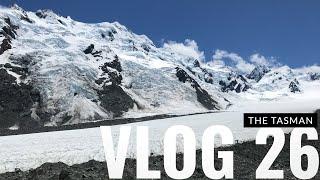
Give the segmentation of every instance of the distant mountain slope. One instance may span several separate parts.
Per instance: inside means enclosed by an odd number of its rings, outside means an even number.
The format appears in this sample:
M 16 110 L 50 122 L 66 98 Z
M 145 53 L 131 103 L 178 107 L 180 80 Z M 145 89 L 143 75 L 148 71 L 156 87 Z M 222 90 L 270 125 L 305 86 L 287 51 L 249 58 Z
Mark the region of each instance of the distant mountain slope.
M 315 82 L 319 84 L 318 69 L 303 69 L 295 70 L 288 67 L 270 67 L 270 69 L 257 68 L 250 74 L 244 74 L 233 68 L 225 67 L 217 67 L 194 57 L 178 53 L 167 47 L 156 47 L 148 37 L 135 34 L 119 23 L 108 23 L 88 24 L 75 21 L 68 17 L 62 17 L 48 10 L 40 10 L 36 12 L 27 12 L 17 6 L 10 8 L 0 8 L 0 128 L 27 128 L 46 125 L 50 126 L 88 122 L 119 117 L 132 117 L 165 113 L 186 113 L 213 110 L 221 110 L 241 101 L 234 101 L 239 97 L 243 98 L 245 94 L 262 96 L 266 91 L 271 91 L 275 94 L 272 98 L 282 97 L 286 94 L 304 92 L 304 82 Z

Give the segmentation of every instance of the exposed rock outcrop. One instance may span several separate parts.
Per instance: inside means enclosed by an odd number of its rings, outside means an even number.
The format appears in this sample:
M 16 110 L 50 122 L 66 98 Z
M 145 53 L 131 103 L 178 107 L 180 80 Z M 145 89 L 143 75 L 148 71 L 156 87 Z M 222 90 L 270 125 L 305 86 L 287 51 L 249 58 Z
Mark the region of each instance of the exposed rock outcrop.
M 194 60 L 193 64 L 195 68 L 196 67 L 200 67 L 200 62 L 198 60 Z
M 18 85 L 16 82 L 16 78 L 8 73 L 6 69 L 0 69 L 0 95 L 1 93 L 0 100 L 0 128 L 8 128 L 12 126 L 17 125 L 23 128 L 35 127 L 40 125 L 40 122 L 34 121 L 35 120 L 31 117 L 32 113 L 31 109 L 33 108 L 35 104 L 39 103 L 40 99 L 40 95 L 38 91 L 34 89 L 31 85 L 24 84 L 22 83 Z
M 253 69 L 251 73 L 247 75 L 248 80 L 249 79 L 253 79 L 257 82 L 259 82 L 266 73 L 270 72 L 270 69 L 268 67 L 259 65 L 260 66 L 257 66 Z
M 108 76 L 100 78 L 95 82 L 98 84 L 103 84 L 102 88 L 103 89 L 98 91 L 99 98 L 101 102 L 101 106 L 108 111 L 112 112 L 114 117 L 118 117 L 120 116 L 125 112 L 134 107 L 135 101 L 124 91 L 120 85 L 123 79 L 121 74 L 122 68 L 121 64 L 117 55 L 115 55 L 113 60 L 105 63 L 100 67 L 104 74 Z
M 18 28 L 18 26 L 13 25 L 11 22 L 10 18 L 4 18 L 4 20 L 6 24 L 6 26 L 2 27 L 2 30 L 0 32 L 0 36 L 4 37 L 0 45 L 0 55 L 2 54 L 9 49 L 13 48 L 12 47 L 11 44 L 11 40 L 16 38 L 16 31 Z
M 103 89 L 98 92 L 101 103 L 101 106 L 107 110 L 112 112 L 114 117 L 118 117 L 122 115 L 125 112 L 134 107 L 134 101 L 120 86 L 113 83 L 110 85 L 106 85 L 106 83 L 103 87 Z
M 320 80 L 320 73 L 310 73 L 310 79 L 314 81 L 315 80 Z
M 122 70 L 122 67 L 118 57 L 119 56 L 115 55 L 114 60 L 113 60 L 109 62 L 107 62 L 101 67 L 103 71 L 107 71 L 107 67 L 113 68 L 114 69 L 118 71 L 119 72 L 123 71 Z
M 197 100 L 206 108 L 210 110 L 212 110 L 219 109 L 217 101 L 213 100 L 211 96 L 209 95 L 207 91 L 202 88 L 185 70 L 181 69 L 183 68 L 176 67 L 176 75 L 181 82 L 186 83 L 186 82 L 190 83 L 191 87 L 193 87 L 196 91 L 197 96 Z
M 301 91 L 299 87 L 300 83 L 296 80 L 298 79 L 294 79 L 291 83 L 290 81 L 289 88 L 292 93 L 301 92 Z
M 229 74 L 229 75 L 226 81 L 220 80 L 219 83 L 220 87 L 221 85 L 221 90 L 224 92 L 234 91 L 238 93 L 246 91 L 250 88 L 250 85 L 247 80 L 243 75 Z
M 47 11 L 49 10 L 39 10 L 35 13 L 37 17 L 38 16 L 40 18 L 45 19 L 47 16 Z
M 11 44 L 11 40 L 7 39 L 3 39 L 3 40 L 0 46 L 0 56 L 2 54 L 7 50 L 12 48 Z
M 94 44 L 90 44 L 83 52 L 86 54 L 91 54 L 93 52 L 94 48 Z

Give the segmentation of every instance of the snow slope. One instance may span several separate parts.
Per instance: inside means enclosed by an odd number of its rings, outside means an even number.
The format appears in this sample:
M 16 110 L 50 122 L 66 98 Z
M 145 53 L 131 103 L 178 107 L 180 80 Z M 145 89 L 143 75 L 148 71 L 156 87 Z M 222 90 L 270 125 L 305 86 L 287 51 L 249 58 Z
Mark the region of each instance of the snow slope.
M 87 129 L 75 130 L 23 135 L 0 137 L 0 146 L 3 147 L 0 152 L 0 173 L 12 171 L 16 168 L 24 170 L 37 167 L 46 162 L 63 162 L 69 165 L 86 162 L 93 159 L 100 161 L 104 161 L 104 152 L 99 128 L 91 128 Z M 131 138 L 128 151 L 128 157 L 135 157 L 135 126 L 149 126 L 149 138 L 150 152 L 157 154 L 162 154 L 163 150 L 162 145 L 163 136 L 167 128 L 173 125 L 185 125 L 190 127 L 194 130 L 197 140 L 197 148 L 201 148 L 201 135 L 206 128 L 212 125 L 224 125 L 230 128 L 234 136 L 234 140 L 244 141 L 245 140 L 254 139 L 258 128 L 243 128 L 243 112 L 313 112 L 320 107 L 320 96 L 319 95 L 308 99 L 289 99 L 277 102 L 266 102 L 262 103 L 252 102 L 248 102 L 234 111 L 217 113 L 195 115 L 189 116 L 172 118 L 129 124 L 128 125 L 132 126 Z M 119 137 L 119 126 L 112 126 L 114 142 Z M 287 133 L 291 129 L 285 129 Z M 181 148 L 181 143 L 177 145 Z M 219 145 L 218 137 L 217 141 Z
M 28 94 L 36 94 L 36 98 L 25 103 L 29 104 L 21 114 L 26 114 L 29 109 L 33 115 L 24 121 L 36 121 L 40 125 L 52 125 L 71 124 L 112 118 L 120 116 L 129 111 L 129 113 L 150 114 L 206 111 L 207 109 L 199 99 L 202 94 L 215 105 L 214 109 L 222 108 L 219 104 L 220 99 L 224 101 L 218 93 L 206 94 L 199 79 L 192 75 L 189 75 L 201 84 L 197 90 L 189 84 L 180 82 L 176 74 L 176 67 L 184 68 L 184 63 L 195 60 L 180 54 L 176 54 L 164 48 L 157 48 L 150 39 L 143 35 L 136 35 L 118 22 L 110 23 L 87 24 L 75 21 L 68 17 L 62 17 L 48 10 L 35 12 L 27 12 L 17 6 L 10 8 L 0 8 L 0 26 L 3 30 L 0 36 L 10 41 L 10 47 L 1 53 L 0 68 L 6 70 L 8 76 L 13 76 L 15 80 L 11 82 L 18 88 L 22 85 L 28 85 L 33 90 Z M 24 126 L 16 119 L 6 119 L 13 126 Z M 122 102 L 117 110 L 112 108 L 113 101 L 118 103 L 120 98 Z M 10 30 L 14 36 L 9 36 L 5 29 Z M 20 69 L 25 70 L 22 74 Z

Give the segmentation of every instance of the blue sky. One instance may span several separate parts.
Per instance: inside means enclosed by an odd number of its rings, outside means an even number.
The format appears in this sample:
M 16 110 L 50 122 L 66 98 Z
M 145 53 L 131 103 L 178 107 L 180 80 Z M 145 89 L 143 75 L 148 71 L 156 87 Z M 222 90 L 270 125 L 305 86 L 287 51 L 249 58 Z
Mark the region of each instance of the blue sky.
M 183 43 L 185 39 L 191 39 L 196 41 L 201 51 L 204 51 L 207 60 L 211 59 L 214 51 L 218 49 L 236 53 L 247 59 L 251 54 L 259 53 L 267 57 L 276 57 L 281 63 L 296 67 L 306 65 L 320 64 L 320 1 L 313 0 L 303 1 L 292 0 L 290 1 L 284 0 L 280 1 L 274 0 L 243 0 L 239 1 L 223 0 L 160 0 L 156 1 L 150 0 L 95 0 L 85 1 L 48 0 L 44 1 L 26 0 L 0 0 L 0 5 L 8 5 L 14 2 L 25 9 L 34 11 L 38 9 L 51 9 L 63 16 L 71 16 L 73 19 L 85 22 L 101 22 L 106 21 L 110 22 L 117 21 L 126 26 L 134 32 L 138 34 L 146 34 L 156 45 L 161 46 L 164 40 L 166 41 L 170 40 Z

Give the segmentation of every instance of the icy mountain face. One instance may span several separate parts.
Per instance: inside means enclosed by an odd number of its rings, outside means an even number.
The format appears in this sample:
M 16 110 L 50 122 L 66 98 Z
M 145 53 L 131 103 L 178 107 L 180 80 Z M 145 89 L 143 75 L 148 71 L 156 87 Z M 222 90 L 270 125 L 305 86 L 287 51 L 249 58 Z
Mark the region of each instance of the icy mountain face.
M 264 75 L 270 71 L 270 69 L 268 67 L 259 65 L 260 66 L 256 66 L 252 71 L 247 77 L 247 78 L 252 79 L 253 79 L 258 82 L 259 82 Z
M 320 73 L 309 73 L 310 75 L 310 80 L 315 81 L 316 80 L 320 80 Z
M 170 52 L 162 48 L 157 48 L 145 35 L 136 35 L 117 22 L 113 23 L 85 24 L 73 20 L 69 17 L 65 18 L 57 15 L 51 11 L 27 12 L 16 6 L 12 8 L 0 8 L 1 47 L 0 76 L 2 80 L 0 86 L 1 94 L 0 115 L 1 127 L 30 127 L 48 125 L 57 125 L 77 123 L 122 117 L 134 116 L 137 112 L 142 115 L 162 113 L 186 113 L 221 109 L 219 95 L 207 91 L 203 84 L 212 82 L 212 76 L 207 73 L 201 74 L 201 78 L 192 74 L 187 68 L 189 61 L 195 63 L 192 68 L 199 67 L 200 63 L 193 59 Z M 184 78 L 180 75 L 182 70 Z
M 10 8 L 0 8 L 0 124 L 1 128 L 25 128 L 39 126 L 49 126 L 80 123 L 123 117 L 133 117 L 166 113 L 187 113 L 223 109 L 253 96 L 257 100 L 267 92 L 275 93 L 279 97 L 295 94 L 303 93 L 305 89 L 305 82 L 320 84 L 318 76 L 320 72 L 319 68 L 292 69 L 287 66 L 266 68 L 260 65 L 247 74 L 230 67 L 222 67 L 213 65 L 191 55 L 176 52 L 173 48 L 166 46 L 157 48 L 150 39 L 143 35 L 134 34 L 124 26 L 118 23 L 109 23 L 87 24 L 75 21 L 68 17 L 62 17 L 48 10 L 41 10 L 34 13 L 25 11 L 17 6 Z
M 240 93 L 246 91 L 250 88 L 250 85 L 247 79 L 247 78 L 240 74 L 230 73 L 226 80 L 220 80 L 219 83 L 220 87 L 221 85 L 221 90 L 224 92 L 234 91 L 238 93 Z
M 292 69 L 287 66 L 282 66 L 284 67 L 276 68 L 275 68 L 271 71 L 267 73 L 260 79 L 258 83 L 254 84 L 256 88 L 264 91 L 268 91 L 281 88 L 287 88 L 287 85 L 294 79 L 295 75 Z

